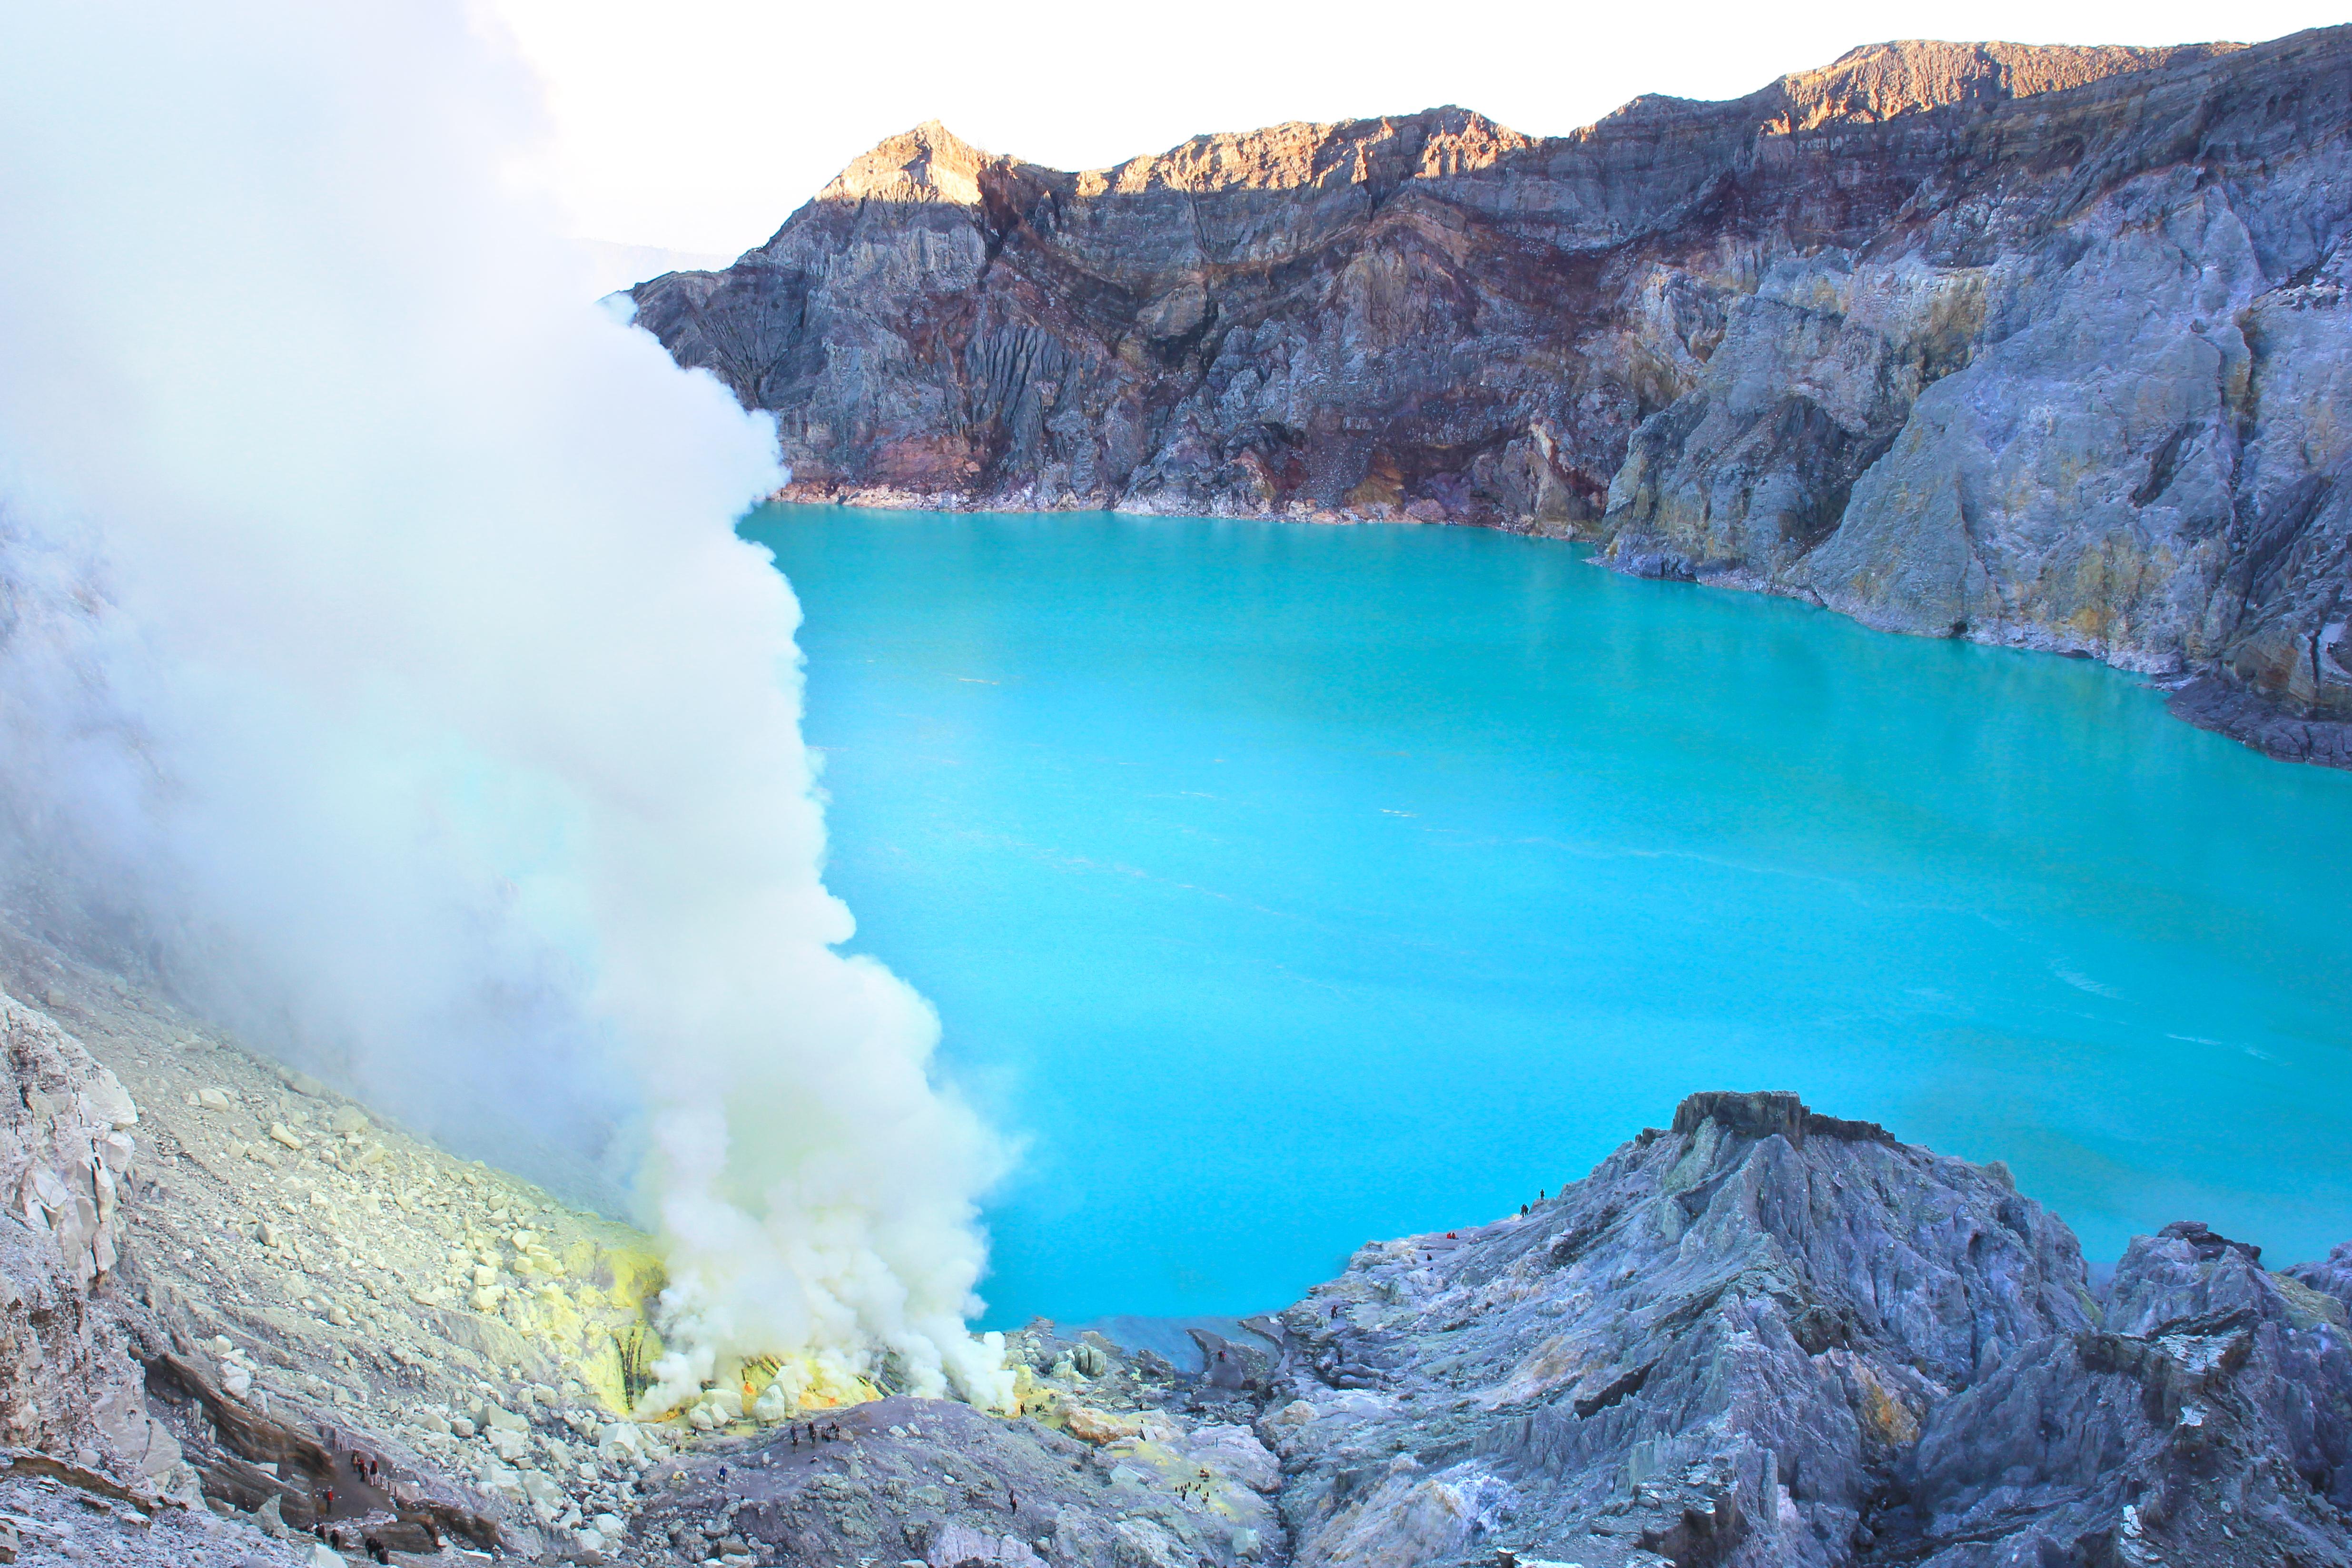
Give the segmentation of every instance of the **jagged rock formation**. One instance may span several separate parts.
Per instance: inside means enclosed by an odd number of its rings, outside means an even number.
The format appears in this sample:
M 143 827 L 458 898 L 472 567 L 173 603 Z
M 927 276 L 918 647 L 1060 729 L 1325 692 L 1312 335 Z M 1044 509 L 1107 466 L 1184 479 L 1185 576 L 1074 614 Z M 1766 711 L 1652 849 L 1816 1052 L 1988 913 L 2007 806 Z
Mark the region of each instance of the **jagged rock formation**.
M 2257 1249 L 2187 1223 L 2135 1242 L 2099 1297 L 2063 1223 L 2013 1191 L 2008 1175 L 1899 1145 L 1878 1127 L 1814 1116 L 1790 1095 L 1703 1095 L 1685 1101 L 1669 1131 L 1645 1133 L 1552 1200 L 1489 1227 L 1374 1246 L 1283 1319 L 1301 1396 L 1265 1418 L 1290 1477 L 1281 1496 L 1301 1563 L 1470 1563 L 1499 1545 L 1523 1557 L 1587 1565 L 1932 1563 L 1936 1565 L 2352 1563 L 2352 1378 L 2341 1259 L 2287 1277 L 2263 1271 Z
M 1937 1568 L 2021 1562 L 2325 1564 L 2346 1562 L 2352 1537 L 2352 1354 L 2345 1346 L 2346 1301 L 2260 1269 L 2259 1249 L 2183 1222 L 2132 1242 L 2106 1293 L 2102 1325 L 2031 1343 L 1935 1415 L 1903 1472 L 1904 1487 L 1877 1522 L 1895 1541 L 1924 1540 Z
M 1705 1093 L 1684 1102 L 1668 1130 L 1648 1130 L 1558 1195 L 1494 1224 L 1367 1246 L 1341 1277 L 1236 1338 L 1196 1332 L 1201 1364 L 1190 1373 L 1039 1323 L 1012 1340 L 1029 1417 L 1010 1423 L 930 1402 L 894 1400 L 848 1412 L 817 1446 L 771 1433 L 685 1452 L 662 1469 L 646 1533 L 686 1560 L 726 1554 L 817 1563 L 898 1556 L 936 1568 L 1066 1563 L 1101 1568 L 1286 1561 L 1305 1568 L 1577 1564 L 1581 1568 L 2007 1568 L 2352 1564 L 2352 1352 L 2346 1343 L 2352 1246 L 2285 1275 L 2265 1272 L 2257 1249 L 2187 1222 L 2134 1242 L 2106 1287 L 2095 1294 L 2073 1235 L 1994 1166 L 1977 1166 L 1901 1144 L 1877 1125 L 1816 1115 L 1788 1093 Z
M 1195 1329 L 1192 1369 L 1042 1322 L 1007 1339 L 1020 1408 L 1009 1417 L 902 1396 L 792 1419 L 621 1419 L 593 1311 L 614 1296 L 630 1238 L 506 1177 L 417 1145 L 317 1083 L 253 1060 L 136 988 L 0 929 L 0 1024 L 11 1090 L 0 1110 L 0 1274 L 10 1444 L 0 1451 L 0 1552 L 20 1560 L 325 1567 L 373 1539 L 395 1563 L 458 1563 L 471 1548 L 610 1564 L 905 1562 L 1111 1568 L 1560 1563 L 1603 1568 L 2352 1564 L 2352 1245 L 2284 1274 L 2265 1271 L 2257 1249 L 2186 1222 L 2137 1241 L 2098 1292 L 2064 1224 L 2015 1190 L 2006 1169 L 1945 1158 L 1778 1093 L 1700 1093 L 1558 1194 L 1494 1223 L 1370 1246 L 1300 1304 L 1223 1334 Z M 340 1552 L 303 1531 L 342 1531 Z
M 1242 1568 L 1571 1563 L 1586 1568 L 1926 1568 L 2352 1565 L 2352 1247 L 2280 1274 L 2252 1247 L 2186 1222 L 2137 1239 L 2095 1292 L 2072 1233 L 1993 1166 L 1946 1158 L 1779 1093 L 1700 1093 L 1560 1191 L 1496 1222 L 1365 1247 L 1344 1273 L 1283 1313 L 1192 1337 L 1192 1366 L 1039 1322 L 1006 1341 L 1019 1407 L 1007 1416 L 905 1396 L 764 1418 L 714 1390 L 687 1416 L 627 1420 L 622 1344 L 642 1308 L 643 1238 L 409 1139 L 317 1082 L 256 1060 L 146 993 L 0 925 L 0 1176 L 10 1202 L 0 1233 L 0 1560 L 328 1568 L 373 1540 L 390 1562 L 454 1563 L 483 1550 L 606 1564 L 921 1562 L 929 1568 Z
M 667 275 L 634 290 L 641 321 L 685 364 L 711 369 L 750 406 L 775 411 L 796 497 L 884 503 L 1465 522 L 1592 539 L 1618 569 L 1799 595 L 1889 629 L 2081 653 L 2190 685 L 2175 710 L 2281 755 L 2352 763 L 2352 439 L 2336 415 L 2352 361 L 2344 239 L 2352 212 L 2352 29 L 2336 27 L 2249 48 L 2087 49 L 1930 44 L 1878 45 L 1724 104 L 1646 97 L 1571 137 L 1530 139 L 1462 110 L 1205 138 L 1105 171 L 1071 174 L 979 152 L 933 124 L 881 144 L 725 272 Z
M 1270 1417 L 1301 1478 L 1284 1495 L 1305 1563 L 1409 1561 L 1382 1543 L 1406 1534 L 1435 1559 L 1461 1555 L 1481 1534 L 1591 1564 L 1643 1551 L 1676 1560 L 1843 1563 L 1872 1532 L 1865 1521 L 1937 1407 L 2027 1345 L 2087 1327 L 2097 1315 L 2073 1235 L 1992 1174 L 1899 1145 L 1877 1127 L 1809 1115 L 1792 1096 L 1704 1095 L 1685 1103 L 1670 1132 L 1647 1134 L 1530 1215 L 1468 1231 L 1369 1247 L 1344 1275 L 1284 1317 L 1303 1355 L 1362 1391 L 1315 1392 Z

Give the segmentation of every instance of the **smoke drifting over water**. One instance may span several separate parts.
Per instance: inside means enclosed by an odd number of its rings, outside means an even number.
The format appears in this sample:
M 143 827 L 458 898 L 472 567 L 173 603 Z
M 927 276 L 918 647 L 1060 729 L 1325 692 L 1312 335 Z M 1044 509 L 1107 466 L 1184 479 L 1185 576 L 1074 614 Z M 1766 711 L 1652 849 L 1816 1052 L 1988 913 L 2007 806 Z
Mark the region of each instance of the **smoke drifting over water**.
M 937 1023 L 923 1001 L 877 965 L 834 953 L 852 923 L 819 881 L 824 829 L 800 733 L 794 603 L 783 580 L 730 524 L 775 479 L 772 432 L 589 303 L 577 253 L 500 178 L 532 133 L 530 86 L 450 3 L 371 5 L 62 6 L 17 16 L 0 74 L 0 692 L 7 865 L 17 909 L 138 951 L 194 1003 L 456 1145 L 571 1186 L 637 1189 L 672 1241 L 672 1383 L 682 1388 L 732 1354 L 803 1347 L 848 1362 L 868 1348 L 896 1351 L 919 1380 L 995 1397 L 1001 1375 L 961 1324 L 982 1259 L 972 1205 L 1002 1158 L 980 1123 L 928 1077 Z

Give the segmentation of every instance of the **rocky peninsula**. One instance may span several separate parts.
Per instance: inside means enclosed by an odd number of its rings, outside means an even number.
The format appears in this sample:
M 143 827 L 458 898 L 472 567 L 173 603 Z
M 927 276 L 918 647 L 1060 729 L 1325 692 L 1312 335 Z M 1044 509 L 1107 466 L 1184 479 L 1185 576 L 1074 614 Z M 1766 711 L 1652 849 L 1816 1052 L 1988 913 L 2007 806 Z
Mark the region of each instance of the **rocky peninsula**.
M 684 364 L 709 369 L 748 406 L 775 413 L 796 498 L 950 508 L 1107 507 L 1171 514 L 1471 524 L 1587 540 L 1618 570 L 1793 595 L 1885 629 L 2090 655 L 2163 682 L 2179 715 L 2282 757 L 2352 766 L 2352 439 L 2340 417 L 2352 365 L 2345 239 L 2352 220 L 2352 27 L 2263 43 L 2149 49 L 1920 43 L 1875 45 L 1725 103 L 1648 97 L 1570 136 L 1530 138 L 1463 109 L 1206 137 L 1108 169 L 1072 174 L 978 151 L 933 123 L 877 146 L 730 268 L 656 277 L 634 290 L 639 319 Z
M 661 1279 L 646 1237 L 414 1138 L 317 1081 L 267 1063 L 144 988 L 11 929 L 0 932 L 0 1034 L 10 1080 L 0 1117 L 0 1561 L 236 1567 L 517 1559 L 588 1563 L 1033 1568 L 1578 1563 L 1586 1568 L 2352 1563 L 2352 1252 L 2273 1272 L 2255 1248 L 2185 1221 L 2137 1240 L 2097 1286 L 2071 1232 L 1994 1165 L 1977 1167 L 1774 1093 L 1696 1093 L 1579 1179 L 1502 1218 L 1363 1247 L 1342 1274 L 1286 1310 L 1192 1335 L 1186 1363 L 1041 1321 L 1007 1338 L 1017 1408 L 995 1413 L 898 1393 L 781 1412 L 713 1387 L 685 1410 L 641 1413 L 647 1299 Z

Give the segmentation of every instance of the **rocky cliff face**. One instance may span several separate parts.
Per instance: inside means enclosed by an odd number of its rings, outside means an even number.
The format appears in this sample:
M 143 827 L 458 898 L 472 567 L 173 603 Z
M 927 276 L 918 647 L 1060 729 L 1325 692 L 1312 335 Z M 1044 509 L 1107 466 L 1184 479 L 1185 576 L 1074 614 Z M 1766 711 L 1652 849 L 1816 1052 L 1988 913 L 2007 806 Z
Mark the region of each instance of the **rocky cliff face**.
M 1923 44 L 1878 45 L 1728 103 L 1644 98 L 1574 136 L 1530 139 L 1462 110 L 1197 139 L 1161 155 L 1076 175 L 980 152 L 931 124 L 875 148 L 735 267 L 640 285 L 639 319 L 685 364 L 710 368 L 750 406 L 774 411 L 798 497 L 918 504 L 1472 523 L 1591 539 L 1618 569 L 1799 595 L 1888 629 L 2085 653 L 2185 685 L 2178 710 L 2284 755 L 2352 763 L 2352 435 L 2337 415 L 2352 359 L 2344 237 L 2352 222 L 2352 28 L 2259 45 L 2139 50 Z

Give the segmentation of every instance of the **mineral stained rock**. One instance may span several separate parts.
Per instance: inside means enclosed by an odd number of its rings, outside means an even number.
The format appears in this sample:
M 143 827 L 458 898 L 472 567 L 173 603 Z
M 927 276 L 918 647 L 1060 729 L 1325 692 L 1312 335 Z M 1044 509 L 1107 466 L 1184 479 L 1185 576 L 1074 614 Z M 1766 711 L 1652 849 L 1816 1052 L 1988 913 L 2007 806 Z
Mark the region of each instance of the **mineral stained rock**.
M 2032 1565 L 2337 1563 L 2352 1561 L 2352 1353 L 2347 1349 L 2344 1254 L 2286 1277 L 2263 1271 L 2257 1249 L 2185 1222 L 2134 1243 L 2104 1293 L 2093 1294 L 2075 1240 L 2061 1221 L 2013 1190 L 2006 1175 L 1899 1144 L 1876 1126 L 1815 1116 L 1789 1094 L 1703 1094 L 1528 1214 L 1473 1229 L 1373 1246 L 1282 1319 L 1297 1399 L 1272 1403 L 1262 1425 L 1286 1471 L 1281 1502 L 1300 1563 L 1471 1563 L 1502 1549 L 1523 1560 L 1617 1565 L 1930 1563 L 1941 1568 Z
M 1495 1223 L 1365 1247 L 1342 1276 L 1237 1339 L 1199 1332 L 1200 1367 L 1184 1375 L 1092 1336 L 1076 1344 L 1042 1322 L 1011 1339 L 1027 1413 L 1010 1423 L 934 1403 L 896 1400 L 856 1410 L 812 1444 L 777 1434 L 680 1454 L 662 1468 L 642 1526 L 690 1559 L 718 1542 L 754 1561 L 1066 1563 L 1105 1568 L 1161 1563 L 1738 1568 L 2344 1564 L 2352 1555 L 2352 1354 L 2346 1343 L 2352 1247 L 2286 1275 L 2264 1271 L 2258 1249 L 2184 1222 L 2135 1241 L 2104 1291 L 2094 1291 L 2074 1236 L 1995 1166 L 1978 1166 L 1900 1143 L 1877 1125 L 1817 1115 L 1790 1093 L 1700 1093 L 1556 1196 Z
M 2352 428 L 2337 415 L 2352 388 L 2346 235 L 2352 213 L 2352 27 L 2260 44 L 2133 49 L 1919 43 L 1876 45 L 1726 103 L 1645 97 L 1572 136 L 1532 139 L 1462 109 L 1197 138 L 1161 155 L 1076 174 L 981 152 L 932 123 L 876 147 L 730 269 L 663 276 L 633 290 L 641 325 L 777 420 L 794 497 L 886 504 L 1463 522 L 1590 539 L 1618 570 L 1796 595 L 1887 629 L 2083 653 L 2188 686 L 2174 711 L 2281 756 L 2352 765 Z
M 371 1539 L 395 1563 L 457 1564 L 485 1552 L 604 1564 L 1011 1564 L 1042 1568 L 1365 1568 L 1573 1563 L 1587 1568 L 2352 1566 L 2352 1249 L 2274 1274 L 2254 1247 L 2185 1221 L 2137 1240 L 2095 1291 L 2073 1234 L 1994 1166 L 1948 1159 L 1778 1092 L 1697 1094 L 1568 1186 L 1495 1222 L 1365 1246 L 1342 1274 L 1282 1313 L 1189 1330 L 1190 1364 L 1040 1321 L 1005 1340 L 1019 1408 L 1006 1416 L 902 1395 L 770 1418 L 630 1420 L 616 1356 L 641 1328 L 643 1239 L 409 1138 L 311 1078 L 261 1062 L 158 998 L 0 925 L 0 1552 L 21 1561 L 282 1567 L 354 1559 Z

